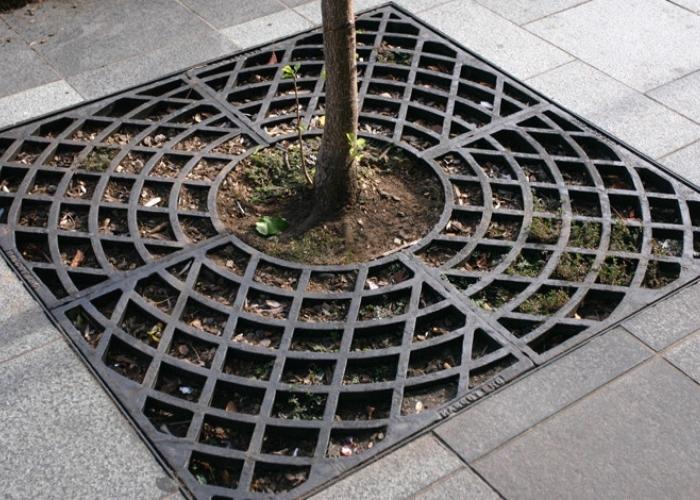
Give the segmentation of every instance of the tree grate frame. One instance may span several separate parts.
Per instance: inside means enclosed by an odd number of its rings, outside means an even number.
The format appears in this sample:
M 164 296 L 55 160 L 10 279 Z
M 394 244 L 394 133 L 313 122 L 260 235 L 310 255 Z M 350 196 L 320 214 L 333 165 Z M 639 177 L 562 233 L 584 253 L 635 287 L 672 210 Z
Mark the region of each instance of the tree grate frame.
M 256 148 L 296 135 L 292 82 L 281 78 L 282 66 L 299 63 L 302 115 L 308 134 L 319 134 L 324 109 L 322 39 L 318 28 L 0 132 L 0 246 L 11 265 L 33 291 L 163 461 L 195 498 L 254 497 L 275 494 L 304 496 L 536 366 L 541 365 L 700 276 L 700 195 L 698 189 L 553 103 L 392 4 L 360 14 L 357 23 L 361 135 L 404 148 L 428 164 L 442 185 L 446 202 L 439 222 L 426 236 L 408 248 L 370 262 L 339 266 L 305 266 L 264 255 L 227 232 L 216 211 L 216 196 L 223 178 Z

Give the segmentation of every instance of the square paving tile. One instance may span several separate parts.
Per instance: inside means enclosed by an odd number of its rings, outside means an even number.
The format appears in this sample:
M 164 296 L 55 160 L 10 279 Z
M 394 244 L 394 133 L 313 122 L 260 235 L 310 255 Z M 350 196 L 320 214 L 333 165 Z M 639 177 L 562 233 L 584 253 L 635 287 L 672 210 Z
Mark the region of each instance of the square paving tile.
M 696 122 L 700 123 L 700 70 L 691 74 L 652 90 L 647 94 L 655 99 Z
M 338 498 L 350 499 L 377 498 L 398 500 L 404 498 L 440 479 L 444 475 L 457 470 L 464 464 L 432 436 L 424 436 L 403 447 L 345 479 L 340 481 L 312 498 L 316 500 L 330 500 Z M 389 476 L 386 471 L 394 471 Z
M 57 80 L 61 77 L 45 63 L 41 59 L 29 46 L 0 19 L 0 67 L 4 68 L 2 80 L 0 80 L 0 98 L 30 88 Z M 13 68 L 9 72 L 7 68 Z
M 700 0 L 673 0 L 673 3 L 686 8 L 689 10 L 700 14 Z
M 665 155 L 700 138 L 700 125 L 670 110 L 665 106 L 617 81 L 598 70 L 580 61 L 575 61 L 528 80 L 533 87 L 559 103 L 575 111 L 626 142 L 635 145 L 643 152 L 655 158 Z M 659 127 L 662 122 L 665 126 Z
M 22 283 L 7 266 L 4 261 L 0 260 L 0 280 L 3 284 L 3 292 L 0 296 L 0 311 L 4 311 L 0 323 L 0 342 L 2 349 L 0 356 L 0 363 L 4 362 L 29 350 L 43 346 L 60 338 L 60 334 L 48 320 L 41 308 L 24 288 Z
M 468 47 L 499 66 L 506 68 L 518 78 L 529 78 L 573 60 L 569 54 L 544 40 L 527 32 L 472 0 L 455 0 L 421 13 L 421 19 L 443 31 L 456 34 L 456 41 Z
M 692 144 L 682 148 L 662 158 L 660 161 L 675 172 L 693 182 L 696 186 L 700 185 L 700 140 Z
M 666 359 L 700 384 L 700 331 L 677 345 L 663 355 Z
M 587 499 L 624 499 L 693 498 L 697 493 L 697 474 L 700 469 L 700 448 L 690 445 L 700 440 L 700 386 L 663 361 L 655 360 L 606 387 L 475 463 L 475 468 L 507 498 L 531 499 L 552 498 Z
M 646 91 L 683 76 L 700 68 L 700 52 L 687 49 L 696 46 L 700 35 L 700 17 L 666 0 L 594 0 L 574 8 L 529 24 L 526 28 L 544 39 L 603 71 L 637 90 Z M 661 33 L 674 33 L 673 37 Z
M 0 390 L 3 396 L 0 402 L 0 419 L 7 428 L 22 432 L 3 432 L 0 436 L 0 490 L 5 498 L 39 498 L 54 499 L 77 498 L 162 498 L 177 491 L 158 464 L 125 419 L 113 410 L 113 404 L 101 390 L 95 391 L 95 382 L 65 341 L 59 337 L 52 344 L 15 359 L 0 364 Z M 167 491 L 158 486 L 168 484 Z
M 362 136 L 403 149 L 424 167 L 445 197 L 440 220 L 424 237 L 407 248 L 368 262 L 338 266 L 311 266 L 274 258 L 230 235 L 219 216 L 216 200 L 224 178 L 259 147 L 294 137 L 296 113 L 290 110 L 290 86 L 281 76 L 284 64 L 301 64 L 302 118 L 308 134 L 318 134 L 323 112 L 322 35 L 313 30 L 140 86 L 0 132 L 0 245 L 14 268 L 39 297 L 139 428 L 195 496 L 261 497 L 274 493 L 306 494 L 489 394 L 534 366 L 543 364 L 700 276 L 700 194 L 680 178 L 637 154 L 398 8 L 386 7 L 364 13 L 357 22 Z M 319 362 L 328 368 L 322 382 L 299 387 L 288 378 L 289 365 L 307 367 Z M 309 322 L 304 312 L 325 301 L 343 313 L 329 322 Z M 385 317 L 364 317 L 365 306 L 399 299 L 404 306 Z M 319 292 L 308 285 L 320 276 L 346 277 L 349 287 Z M 361 365 L 383 366 L 381 377 L 355 383 L 353 375 Z M 562 53 L 542 42 L 538 68 L 554 63 Z M 497 31 L 504 21 L 474 3 L 474 14 Z M 237 370 L 242 360 L 268 368 L 251 378 Z M 243 45 L 255 32 L 226 30 Z M 446 10 L 431 9 L 434 20 L 451 23 Z M 309 337 L 323 342 L 321 351 L 308 348 Z
M 472 470 L 468 468 L 463 468 L 435 482 L 434 484 L 420 492 L 414 497 L 417 500 L 442 500 L 446 498 L 451 498 L 458 492 L 458 494 L 467 495 L 470 500 L 497 500 L 502 498 Z
M 182 0 L 182 3 L 187 6 L 214 26 L 219 29 L 242 23 L 283 10 L 285 6 L 278 0 L 257 0 L 253 1 L 247 0 Z
M 254 19 L 245 23 L 222 30 L 222 34 L 226 36 L 237 45 L 241 47 L 251 47 L 265 42 L 271 39 L 275 39 L 305 30 L 312 26 L 311 22 L 295 11 L 289 9 Z
M 66 9 L 62 0 L 47 0 L 31 10 L 32 14 L 28 15 L 28 9 L 19 9 L 3 17 L 9 25 L 29 43 L 33 43 L 36 50 L 58 71 L 65 77 L 104 66 L 111 63 L 160 49 L 164 46 L 187 40 L 194 44 L 198 43 L 199 38 L 214 31 L 212 27 L 179 3 L 168 0 L 152 0 L 145 2 L 138 0 L 115 0 L 108 2 L 97 0 L 87 0 L 92 5 Z
M 590 0 L 549 0 L 545 2 L 534 0 L 510 0 L 506 2 L 499 0 L 476 0 L 481 4 L 506 18 L 519 24 L 523 24 L 534 21 L 543 17 L 563 11 L 584 3 Z
M 571 404 L 624 373 L 651 356 L 652 352 L 622 329 L 614 329 L 537 372 L 530 375 L 512 385 L 506 390 L 493 396 L 436 428 L 435 432 L 456 452 L 466 461 L 470 463 L 549 417 L 556 414 Z
M 93 99 L 105 96 L 117 91 L 166 75 L 175 71 L 182 70 L 194 64 L 225 55 L 239 48 L 236 44 L 220 33 L 213 31 L 198 37 L 197 43 L 187 40 L 169 45 L 156 51 L 134 57 L 73 75 L 67 78 L 68 83 L 87 99 Z
M 64 80 L 59 80 L 22 91 L 0 99 L 0 127 L 5 127 L 12 124 L 18 123 L 29 118 L 53 112 L 57 110 L 83 101 L 82 96 Z
M 700 299 L 700 285 L 694 285 L 669 298 L 658 303 L 625 322 L 623 326 L 655 350 L 659 351 L 665 348 L 700 328 L 695 309 Z

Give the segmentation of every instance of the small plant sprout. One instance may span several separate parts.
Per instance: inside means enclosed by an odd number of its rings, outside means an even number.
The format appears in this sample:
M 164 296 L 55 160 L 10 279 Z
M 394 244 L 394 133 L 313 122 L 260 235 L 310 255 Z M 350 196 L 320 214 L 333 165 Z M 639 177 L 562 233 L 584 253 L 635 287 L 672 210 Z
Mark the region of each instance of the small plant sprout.
M 349 132 L 346 136 L 348 143 L 349 149 L 349 153 L 351 157 L 354 161 L 359 161 L 363 155 L 363 151 L 366 146 L 366 140 L 357 136 L 357 135 Z
M 287 65 L 282 68 L 282 77 L 285 79 L 291 79 L 293 84 L 296 108 L 296 126 L 300 150 L 300 161 L 306 181 L 309 185 L 313 185 L 313 181 L 310 175 L 306 164 L 303 137 L 303 126 L 301 118 L 301 113 L 298 88 L 298 78 L 301 67 L 300 63 L 293 66 Z

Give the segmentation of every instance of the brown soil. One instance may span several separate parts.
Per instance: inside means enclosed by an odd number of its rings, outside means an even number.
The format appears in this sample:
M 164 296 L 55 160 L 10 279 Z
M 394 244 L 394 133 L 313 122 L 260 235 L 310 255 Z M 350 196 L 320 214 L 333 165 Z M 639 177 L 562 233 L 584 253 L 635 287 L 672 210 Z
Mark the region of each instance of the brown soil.
M 303 223 L 313 205 L 313 190 L 305 183 L 300 164 L 297 144 L 284 141 L 273 148 L 259 151 L 250 156 L 231 172 L 221 185 L 217 202 L 219 213 L 226 225 L 238 236 L 252 246 L 268 254 L 294 261 L 316 264 L 340 264 L 365 261 L 382 256 L 409 245 L 424 236 L 438 220 L 443 206 L 443 198 L 440 183 L 430 169 L 419 160 L 398 148 L 376 143 L 368 143 L 360 163 L 360 200 L 335 217 L 324 221 L 302 235 L 295 234 L 294 229 Z M 255 231 L 255 223 L 263 216 L 281 216 L 289 222 L 289 228 L 279 236 L 263 237 Z M 314 166 L 319 140 L 312 139 L 305 142 L 307 164 Z

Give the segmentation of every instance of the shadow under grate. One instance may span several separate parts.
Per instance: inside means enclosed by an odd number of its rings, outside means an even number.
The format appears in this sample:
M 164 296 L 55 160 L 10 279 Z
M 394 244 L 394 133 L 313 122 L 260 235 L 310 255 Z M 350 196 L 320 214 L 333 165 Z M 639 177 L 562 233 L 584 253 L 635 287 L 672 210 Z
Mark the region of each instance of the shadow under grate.
M 306 494 L 537 365 L 545 362 L 699 276 L 700 196 L 695 188 L 588 125 L 394 6 L 365 12 L 357 20 L 361 134 L 401 146 L 425 161 L 443 187 L 446 202 L 440 221 L 422 240 L 399 252 L 364 264 L 337 266 L 306 266 L 271 258 L 229 235 L 217 214 L 216 195 L 223 178 L 254 148 L 296 135 L 293 88 L 280 74 L 284 64 L 299 63 L 303 121 L 310 134 L 320 133 L 324 111 L 322 37 L 315 30 L 0 132 L 0 245 L 17 272 L 25 279 L 154 447 L 193 494 L 203 498 Z

